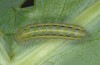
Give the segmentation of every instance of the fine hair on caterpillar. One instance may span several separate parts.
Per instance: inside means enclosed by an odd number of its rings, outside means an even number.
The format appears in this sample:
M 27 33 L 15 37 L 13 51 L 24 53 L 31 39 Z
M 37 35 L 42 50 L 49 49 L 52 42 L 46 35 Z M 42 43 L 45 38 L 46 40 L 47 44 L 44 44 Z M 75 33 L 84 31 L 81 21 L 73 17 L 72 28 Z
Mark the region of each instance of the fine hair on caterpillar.
M 31 24 L 23 27 L 18 30 L 15 35 L 15 40 L 21 42 L 27 41 L 31 39 L 40 39 L 38 38 L 42 39 L 46 39 L 48 38 L 55 39 L 59 39 L 74 40 L 78 40 L 82 39 L 86 37 L 87 33 L 86 29 L 85 29 L 82 27 L 78 25 L 70 24 L 65 24 L 51 23 L 40 23 L 42 24 L 38 23 L 40 24 Z

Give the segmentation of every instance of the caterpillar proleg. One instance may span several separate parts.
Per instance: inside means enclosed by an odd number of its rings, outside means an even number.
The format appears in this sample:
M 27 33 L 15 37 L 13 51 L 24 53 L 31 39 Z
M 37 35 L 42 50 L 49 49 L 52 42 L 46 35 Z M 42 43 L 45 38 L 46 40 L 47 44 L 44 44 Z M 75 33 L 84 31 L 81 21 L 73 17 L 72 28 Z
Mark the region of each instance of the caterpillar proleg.
M 24 41 L 36 38 L 56 38 L 54 39 L 58 38 L 64 39 L 68 40 L 66 39 L 71 40 L 78 40 L 84 38 L 86 35 L 86 30 L 82 27 L 78 25 L 68 24 L 64 24 L 50 23 L 46 23 L 44 24 L 31 24 L 24 27 L 18 30 L 15 35 L 15 39 L 18 41 L 22 41 L 20 42 Z

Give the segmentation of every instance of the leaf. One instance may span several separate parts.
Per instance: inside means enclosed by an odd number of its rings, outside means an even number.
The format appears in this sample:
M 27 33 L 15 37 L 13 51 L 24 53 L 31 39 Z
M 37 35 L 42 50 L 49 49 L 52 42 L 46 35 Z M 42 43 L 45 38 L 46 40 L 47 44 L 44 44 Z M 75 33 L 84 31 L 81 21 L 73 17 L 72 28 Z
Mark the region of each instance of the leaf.
M 60 39 L 62 40 L 52 39 L 48 39 L 35 40 L 27 42 L 21 43 L 15 42 L 16 41 L 14 39 L 10 38 L 10 40 L 15 41 L 13 42 L 12 43 L 12 47 L 14 55 L 15 55 L 10 63 L 10 65 L 99 65 L 100 61 L 99 62 L 100 57 L 99 53 L 100 47 L 99 43 L 100 41 L 100 25 L 99 27 L 100 21 L 100 1 L 96 0 L 37 0 L 35 1 L 35 5 L 34 7 L 24 8 L 25 9 L 19 8 L 9 8 L 0 12 L 0 22 L 1 20 L 0 24 L 2 24 L 0 27 L 5 33 L 14 33 L 18 29 L 29 24 L 36 23 L 66 23 L 79 25 L 83 27 L 87 30 L 87 32 L 89 35 L 86 39 L 74 41 L 70 40 L 66 40 Z M 9 20 L 9 25 L 8 23 Z M 9 19 L 8 17 L 9 15 Z M 11 24 L 13 25 L 10 25 Z M 8 26 L 5 26 L 6 25 Z
M 11 49 L 10 45 L 6 44 L 9 43 L 7 41 L 7 37 L 3 34 L 4 33 L 0 31 L 0 65 L 8 65 L 8 64 L 11 60 L 12 53 L 12 49 Z
M 21 5 L 24 0 L 0 0 L 0 7 L 1 11 L 3 9 L 14 7 L 19 7 L 19 5 Z

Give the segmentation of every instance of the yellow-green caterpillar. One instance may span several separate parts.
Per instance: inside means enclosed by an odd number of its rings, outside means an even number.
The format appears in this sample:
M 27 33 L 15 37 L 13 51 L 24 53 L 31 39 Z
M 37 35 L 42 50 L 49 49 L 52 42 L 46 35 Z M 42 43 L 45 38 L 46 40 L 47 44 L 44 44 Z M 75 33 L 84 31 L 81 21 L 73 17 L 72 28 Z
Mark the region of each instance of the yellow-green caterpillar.
M 86 35 L 86 30 L 82 27 L 77 25 L 69 24 L 63 24 L 51 23 L 48 23 L 44 24 L 31 24 L 24 27 L 18 30 L 15 35 L 15 39 L 18 41 L 22 41 L 20 42 L 28 40 L 35 38 L 56 38 L 54 39 L 58 38 L 62 38 L 60 39 L 65 38 L 67 41 L 67 39 L 72 40 L 76 40 L 84 38 Z

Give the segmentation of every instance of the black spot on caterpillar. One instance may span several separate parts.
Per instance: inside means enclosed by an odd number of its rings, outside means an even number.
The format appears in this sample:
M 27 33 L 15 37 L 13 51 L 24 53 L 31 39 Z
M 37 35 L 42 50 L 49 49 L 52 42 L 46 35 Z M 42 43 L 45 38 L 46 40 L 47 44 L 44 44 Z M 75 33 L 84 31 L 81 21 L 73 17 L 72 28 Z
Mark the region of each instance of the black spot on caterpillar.
M 72 40 L 77 40 L 81 39 L 85 37 L 87 33 L 85 29 L 82 27 L 78 25 L 68 24 L 61 24 L 53 23 L 55 24 L 51 23 L 48 23 L 44 24 L 31 24 L 24 27 L 18 30 L 15 35 L 15 39 L 18 41 L 22 41 L 20 42 L 28 40 L 35 38 L 59 38 L 64 39 L 62 38 Z

